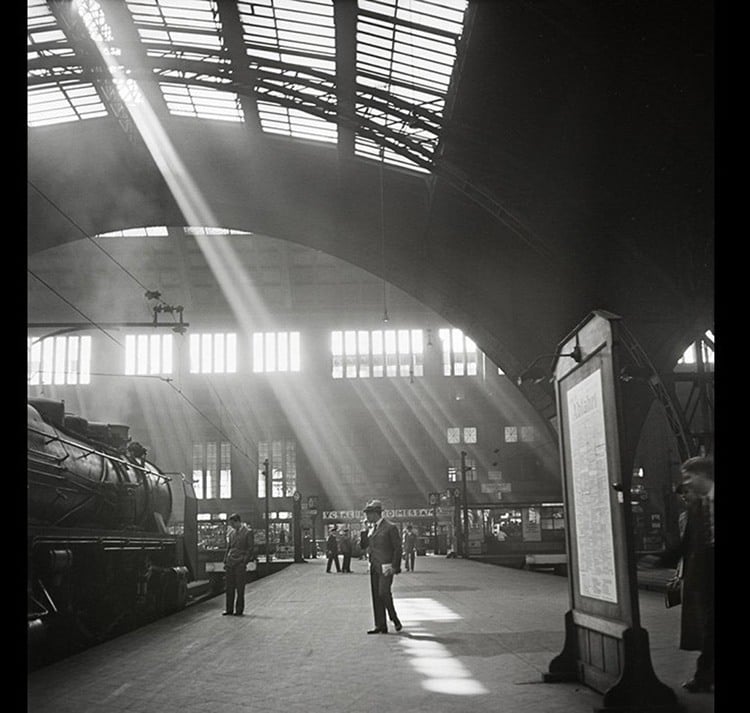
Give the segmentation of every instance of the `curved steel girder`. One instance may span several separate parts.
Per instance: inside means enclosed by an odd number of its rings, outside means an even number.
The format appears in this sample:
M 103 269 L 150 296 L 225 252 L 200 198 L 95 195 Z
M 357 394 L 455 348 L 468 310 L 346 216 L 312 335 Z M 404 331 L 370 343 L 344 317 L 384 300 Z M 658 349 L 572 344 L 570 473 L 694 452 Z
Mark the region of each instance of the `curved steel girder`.
M 231 86 L 245 95 L 252 95 L 255 89 L 235 80 L 233 66 L 225 61 L 207 63 L 203 61 L 186 58 L 163 57 L 150 59 L 150 65 L 137 72 L 133 67 L 133 77 L 150 78 L 155 73 L 167 71 L 189 72 L 219 79 L 227 86 Z M 300 64 L 264 59 L 262 64 L 250 61 L 247 67 L 254 77 L 264 77 L 277 80 L 288 74 L 294 74 L 294 82 L 316 87 L 320 86 L 314 79 L 330 86 L 330 90 L 335 96 L 337 89 L 336 75 Z M 442 125 L 442 118 L 434 111 L 417 104 L 413 104 L 383 89 L 359 84 L 356 88 L 356 97 L 361 98 L 370 95 L 386 103 L 397 112 L 402 112 L 405 118 L 411 117 L 412 121 L 422 122 L 430 130 L 439 130 Z M 406 89 L 412 89 L 409 85 L 392 80 L 392 84 L 402 86 Z M 192 51 L 186 47 L 172 47 L 177 51 Z M 381 78 L 364 72 L 361 76 L 369 76 L 376 81 Z M 221 55 L 206 55 L 215 57 L 221 60 Z
M 439 137 L 436 133 L 435 148 L 424 149 L 425 141 L 412 139 L 384 125 L 357 115 L 351 116 L 342 115 L 338 108 L 335 82 L 330 75 L 298 65 L 278 62 L 273 64 L 284 71 L 299 72 L 329 83 L 330 102 L 303 92 L 288 91 L 288 97 L 273 95 L 273 101 L 283 106 L 300 110 L 327 121 L 342 123 L 358 131 L 379 146 L 388 149 L 436 175 L 481 207 L 535 250 L 537 254 L 550 261 L 558 260 L 551 251 L 549 246 L 519 219 L 507 210 L 494 195 L 492 191 L 475 183 L 456 167 L 443 160 L 433 160 Z M 356 92 L 357 99 L 362 101 L 366 94 L 377 100 L 369 105 L 385 111 L 397 107 L 407 113 L 402 118 L 403 123 L 419 126 L 424 130 L 436 132 L 442 130 L 442 123 L 430 112 L 395 97 L 389 93 L 379 89 L 358 85 Z M 274 83 L 280 81 L 280 75 L 256 68 L 258 83 L 255 88 L 233 82 L 224 86 L 242 95 L 257 98 L 280 88 L 274 85 L 271 90 L 263 91 L 262 83 L 267 80 Z M 322 86 L 297 73 L 293 81 L 317 90 Z M 190 81 L 209 87 L 216 88 L 214 83 L 195 79 Z M 205 69 L 205 65 L 195 61 L 196 70 L 200 67 Z
M 233 90 L 239 95 L 257 99 L 273 90 L 284 92 L 295 101 L 296 107 L 328 121 L 340 123 L 356 129 L 363 123 L 363 117 L 342 113 L 338 104 L 336 84 L 330 76 L 310 71 L 303 67 L 279 63 L 279 67 L 284 71 L 296 73 L 292 77 L 256 67 L 252 70 L 257 81 L 253 87 L 227 78 L 223 73 L 211 74 L 205 72 L 205 65 L 194 61 L 195 66 L 192 70 L 182 62 L 176 62 L 174 67 L 163 66 L 155 70 L 157 78 L 164 71 L 195 72 L 195 76 L 189 78 L 165 77 L 171 82 L 190 84 L 216 89 Z M 440 120 L 435 114 L 397 98 L 385 91 L 359 85 L 356 91 L 357 102 L 381 111 L 383 115 L 397 117 L 389 123 L 400 123 L 435 134 L 435 143 L 442 128 Z M 328 101 L 314 95 L 292 89 L 290 85 L 299 85 L 321 92 L 322 97 L 329 97 Z M 405 144 L 420 142 L 409 142 L 408 135 L 396 133 Z M 207 77 L 215 77 L 223 82 L 218 84 Z M 274 100 L 280 101 L 281 97 L 274 96 Z M 374 121 L 373 127 L 382 126 Z
M 633 378 L 644 379 L 654 397 L 663 406 L 666 416 L 667 422 L 676 440 L 681 460 L 685 460 L 694 454 L 688 436 L 689 430 L 683 411 L 675 401 L 663 382 L 657 370 L 639 343 L 625 326 L 621 324 L 621 344 L 625 349 L 632 360 L 634 368 L 645 371 L 643 375 L 634 376 L 626 373 L 618 375 L 621 379 L 628 380 Z

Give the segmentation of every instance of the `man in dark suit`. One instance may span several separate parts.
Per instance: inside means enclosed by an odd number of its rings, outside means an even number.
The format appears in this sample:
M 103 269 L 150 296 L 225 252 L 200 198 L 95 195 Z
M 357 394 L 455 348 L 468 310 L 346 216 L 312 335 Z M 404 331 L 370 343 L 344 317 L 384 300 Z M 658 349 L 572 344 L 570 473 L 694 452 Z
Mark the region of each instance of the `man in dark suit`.
M 381 500 L 372 500 L 363 508 L 367 519 L 368 529 L 361 534 L 361 541 L 367 552 L 370 565 L 370 578 L 375 628 L 366 632 L 370 634 L 387 633 L 386 612 L 387 610 L 397 632 L 402 629 L 402 625 L 396 613 L 391 591 L 394 574 L 399 573 L 402 553 L 400 532 L 397 527 L 383 517 Z
M 243 524 L 239 514 L 233 513 L 228 520 L 230 528 L 227 538 L 227 548 L 224 559 L 226 587 L 226 598 L 224 615 L 231 615 L 242 616 L 244 608 L 244 594 L 246 578 L 246 565 L 252 559 L 254 545 L 252 532 Z
M 414 571 L 415 557 L 417 541 L 417 535 L 413 530 L 411 524 L 408 524 L 403 535 L 403 547 L 405 558 L 405 567 L 406 571 Z
M 330 574 L 332 563 L 335 563 L 336 572 L 340 572 L 341 568 L 339 562 L 339 548 L 337 534 L 337 529 L 335 526 L 331 528 L 326 544 L 326 551 L 327 561 L 326 572 Z
M 342 562 L 341 571 L 344 573 L 351 573 L 352 542 L 348 528 L 344 528 L 341 535 L 341 539 L 339 543 L 339 550 L 342 555 Z

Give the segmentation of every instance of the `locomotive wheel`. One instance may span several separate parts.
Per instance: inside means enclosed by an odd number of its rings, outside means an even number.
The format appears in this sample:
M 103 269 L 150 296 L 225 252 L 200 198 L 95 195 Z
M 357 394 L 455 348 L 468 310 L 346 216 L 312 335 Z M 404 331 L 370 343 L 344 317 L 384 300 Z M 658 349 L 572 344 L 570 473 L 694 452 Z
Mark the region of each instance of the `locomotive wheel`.
M 172 569 L 167 569 L 161 572 L 159 596 L 159 609 L 165 613 L 179 610 L 184 608 L 187 603 L 187 583 L 185 577 L 180 573 Z

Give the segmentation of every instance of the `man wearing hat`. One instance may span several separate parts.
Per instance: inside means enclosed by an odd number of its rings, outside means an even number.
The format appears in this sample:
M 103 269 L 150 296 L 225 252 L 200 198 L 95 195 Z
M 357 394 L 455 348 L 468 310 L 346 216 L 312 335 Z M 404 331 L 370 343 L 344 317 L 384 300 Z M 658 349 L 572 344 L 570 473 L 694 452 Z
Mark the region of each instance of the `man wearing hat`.
M 400 534 L 397 527 L 383 517 L 381 500 L 372 500 L 364 507 L 368 528 L 362 533 L 361 541 L 367 550 L 370 567 L 371 592 L 374 612 L 375 628 L 367 631 L 368 634 L 387 633 L 386 609 L 397 631 L 401 631 L 402 626 L 396 613 L 391 591 L 394 574 L 400 573 L 400 567 L 402 551 Z
M 253 557 L 254 542 L 252 532 L 242 522 L 240 514 L 234 513 L 229 516 L 228 523 L 230 527 L 227 536 L 227 547 L 224 560 L 226 588 L 225 593 L 225 609 L 222 615 L 231 615 L 242 616 L 244 608 L 244 595 L 246 576 L 246 565 Z
M 336 572 L 340 572 L 341 568 L 339 562 L 339 555 L 337 529 L 335 525 L 331 527 L 326 544 L 326 548 L 327 563 L 326 572 L 330 574 L 332 563 L 335 563 Z

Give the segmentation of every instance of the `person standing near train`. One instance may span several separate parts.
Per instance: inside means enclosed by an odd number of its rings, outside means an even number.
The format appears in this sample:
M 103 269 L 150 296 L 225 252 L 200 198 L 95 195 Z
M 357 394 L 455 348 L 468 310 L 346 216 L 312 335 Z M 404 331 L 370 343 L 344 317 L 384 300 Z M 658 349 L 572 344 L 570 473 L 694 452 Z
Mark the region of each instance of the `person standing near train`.
M 239 514 L 233 513 L 229 518 L 228 523 L 230 527 L 227 537 L 227 548 L 224 559 L 226 587 L 226 598 L 225 609 L 222 615 L 229 615 L 242 616 L 244 611 L 244 594 L 246 579 L 246 565 L 253 557 L 253 538 L 252 533 L 242 521 Z

